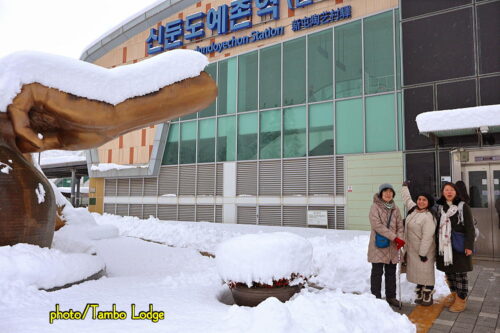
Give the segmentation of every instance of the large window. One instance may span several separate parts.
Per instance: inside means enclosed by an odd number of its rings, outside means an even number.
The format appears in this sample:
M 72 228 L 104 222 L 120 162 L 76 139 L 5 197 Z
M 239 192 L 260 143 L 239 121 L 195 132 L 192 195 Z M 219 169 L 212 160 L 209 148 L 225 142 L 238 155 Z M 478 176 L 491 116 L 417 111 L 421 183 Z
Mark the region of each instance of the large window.
M 259 143 L 260 157 L 262 159 L 277 158 L 281 158 L 281 110 L 274 110 L 270 111 L 260 112 L 260 145 Z
M 198 163 L 211 162 L 215 161 L 215 118 L 199 120 L 198 149 Z
M 394 106 L 394 94 L 388 94 L 386 95 L 380 95 L 366 98 L 366 148 L 367 152 L 374 152 L 391 151 L 396 150 L 396 114 Z
M 394 57 L 393 34 L 393 21 L 392 12 L 387 12 L 364 19 L 364 55 L 365 63 L 364 67 L 365 77 L 365 94 L 370 94 L 394 90 Z
M 303 106 L 289 108 L 284 110 L 284 123 L 283 130 L 284 132 L 283 157 L 301 157 L 306 156 L 306 114 L 304 105 Z
M 237 66 L 237 58 L 231 58 L 226 60 L 220 61 L 218 65 L 218 96 L 217 100 L 218 110 L 218 114 L 222 114 L 235 113 L 236 109 Z
M 360 20 L 339 27 L 335 29 L 335 66 L 336 98 L 342 98 L 362 95 L 362 49 L 361 26 Z
M 235 161 L 236 143 L 236 120 L 234 116 L 225 116 L 217 119 L 218 123 L 217 124 L 217 161 Z
M 209 107 L 204 110 L 199 112 L 199 118 L 214 116 L 216 112 L 216 100 L 214 100 L 214 101 Z M 205 69 L 205 70 L 212 78 L 216 83 L 217 81 L 217 63 L 210 63 Z
M 322 104 L 314 104 L 309 106 L 309 156 L 329 155 L 333 154 L 333 103 L 324 103 Z
M 283 103 L 285 106 L 305 103 L 306 99 L 305 90 L 306 92 L 306 41 L 305 37 L 302 37 L 283 44 Z
M 180 164 L 195 163 L 196 161 L 196 131 L 197 121 L 190 121 L 181 123 L 181 130 L 180 153 Z
M 363 147 L 364 138 L 363 131 L 363 116 L 362 99 L 355 99 L 351 100 L 347 100 L 336 102 L 336 150 L 337 154 L 356 153 L 363 153 Z
M 281 106 L 281 44 L 265 48 L 260 51 L 260 66 L 259 71 L 260 75 L 259 86 L 259 99 L 260 109 L 272 108 Z
M 258 55 L 257 51 L 255 51 L 238 57 L 238 65 L 238 112 L 257 110 L 258 96 L 258 92 L 257 88 L 258 84 Z
M 165 152 L 162 160 L 162 164 L 178 164 L 178 158 L 179 136 L 179 127 L 180 127 L 178 123 L 170 124 L 167 142 L 165 148 Z
M 309 102 L 328 100 L 332 99 L 333 93 L 333 34 L 331 29 L 320 32 L 308 36 L 308 85 L 307 89 Z
M 237 154 L 238 160 L 252 160 L 257 159 L 257 132 L 258 126 L 257 118 L 258 114 L 254 112 L 255 113 L 251 113 L 243 114 L 238 116 L 238 127 L 237 150 Z
M 217 100 L 204 110 L 175 120 L 170 129 L 163 159 L 164 164 L 285 158 L 394 151 L 403 150 L 406 142 L 416 146 L 428 145 L 428 139 L 414 134 L 411 126 L 416 127 L 413 113 L 419 110 L 432 110 L 434 100 L 421 97 L 431 97 L 414 92 L 429 87 L 408 89 L 402 97 L 400 70 L 401 65 L 400 52 L 399 9 L 394 9 L 382 13 L 351 21 L 300 37 L 248 52 L 210 64 L 204 69 L 217 81 L 218 93 Z M 496 98 L 494 80 L 481 79 L 481 101 L 485 103 Z M 444 103 L 439 93 L 449 87 L 442 83 L 438 88 L 438 106 Z

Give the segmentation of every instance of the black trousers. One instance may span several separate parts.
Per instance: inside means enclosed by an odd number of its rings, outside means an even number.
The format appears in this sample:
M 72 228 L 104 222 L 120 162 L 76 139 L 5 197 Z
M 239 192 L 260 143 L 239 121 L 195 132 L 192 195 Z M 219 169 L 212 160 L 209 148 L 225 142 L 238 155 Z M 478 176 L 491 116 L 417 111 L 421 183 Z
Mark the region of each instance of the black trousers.
M 381 298 L 381 290 L 382 276 L 385 270 L 385 289 L 386 299 L 392 298 L 396 298 L 396 264 L 372 263 L 371 278 L 371 293 L 377 297 L 377 298 Z

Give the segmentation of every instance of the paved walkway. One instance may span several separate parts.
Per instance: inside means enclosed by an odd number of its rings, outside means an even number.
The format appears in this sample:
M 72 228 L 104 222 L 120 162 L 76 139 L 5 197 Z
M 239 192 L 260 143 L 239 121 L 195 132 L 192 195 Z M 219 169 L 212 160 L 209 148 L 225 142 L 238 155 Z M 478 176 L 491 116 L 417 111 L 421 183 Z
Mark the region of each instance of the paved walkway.
M 453 313 L 444 308 L 439 302 L 431 307 L 427 307 L 405 304 L 400 312 L 407 314 L 417 325 L 418 333 L 500 333 L 500 262 L 482 261 L 474 261 L 474 271 L 469 273 L 469 287 L 470 293 L 468 298 L 467 307 L 465 311 L 461 313 Z

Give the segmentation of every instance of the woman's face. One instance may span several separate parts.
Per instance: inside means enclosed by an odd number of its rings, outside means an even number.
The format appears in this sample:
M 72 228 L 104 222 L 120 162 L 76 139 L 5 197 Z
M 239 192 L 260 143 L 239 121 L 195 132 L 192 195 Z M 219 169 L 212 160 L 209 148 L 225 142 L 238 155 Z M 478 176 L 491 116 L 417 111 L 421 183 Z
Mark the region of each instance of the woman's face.
M 443 195 L 447 201 L 453 201 L 455 198 L 457 194 L 455 190 L 452 186 L 448 185 L 446 185 L 443 190 Z
M 384 189 L 386 190 L 382 191 L 382 200 L 386 202 L 390 202 L 393 198 L 393 191 L 390 189 Z
M 423 209 L 427 209 L 429 204 L 428 199 L 424 196 L 419 196 L 417 199 L 417 205 L 418 209 L 423 210 Z

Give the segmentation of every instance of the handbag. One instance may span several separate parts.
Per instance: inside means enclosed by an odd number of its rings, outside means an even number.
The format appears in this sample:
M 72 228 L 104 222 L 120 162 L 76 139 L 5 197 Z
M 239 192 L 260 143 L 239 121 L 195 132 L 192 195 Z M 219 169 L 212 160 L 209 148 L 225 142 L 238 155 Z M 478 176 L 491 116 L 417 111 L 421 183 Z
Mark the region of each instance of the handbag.
M 390 241 L 388 238 L 377 233 L 376 232 L 375 239 L 375 243 L 376 247 L 381 248 L 385 248 L 389 247 L 390 243 Z M 393 210 L 391 209 L 387 224 L 387 228 L 389 228 Z
M 454 231 L 452 229 L 451 234 L 451 241 L 453 250 L 460 253 L 465 253 L 465 234 L 460 232 Z

